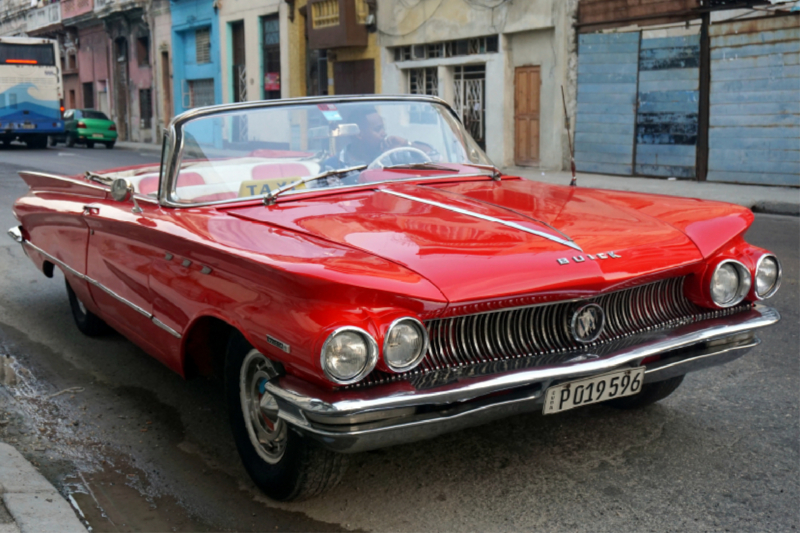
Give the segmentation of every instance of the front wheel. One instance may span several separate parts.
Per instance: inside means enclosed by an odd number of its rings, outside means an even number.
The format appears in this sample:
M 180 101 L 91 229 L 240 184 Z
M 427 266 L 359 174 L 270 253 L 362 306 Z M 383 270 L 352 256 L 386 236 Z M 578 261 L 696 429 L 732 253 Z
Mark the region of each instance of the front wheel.
M 74 147 L 75 143 L 75 139 L 74 136 L 67 134 L 65 142 L 66 147 Z
M 641 391 L 634 395 L 610 400 L 603 402 L 612 407 L 620 409 L 635 409 L 645 407 L 657 402 L 665 398 L 674 392 L 683 381 L 685 375 L 680 375 L 666 380 L 644 384 Z
M 70 306 L 75 323 L 79 330 L 84 334 L 91 337 L 95 337 L 105 335 L 110 331 L 110 327 L 101 319 L 96 315 L 87 309 L 77 296 L 67 280 L 66 285 Z
M 275 400 L 265 389 L 267 382 L 277 377 L 278 373 L 274 364 L 250 345 L 240 333 L 235 332 L 228 343 L 225 364 L 225 383 L 227 404 L 232 431 L 237 448 L 246 470 L 257 486 L 272 499 L 283 501 L 303 499 L 314 496 L 332 488 L 339 482 L 346 468 L 346 456 L 326 450 L 314 441 L 304 438 L 278 416 L 278 407 Z

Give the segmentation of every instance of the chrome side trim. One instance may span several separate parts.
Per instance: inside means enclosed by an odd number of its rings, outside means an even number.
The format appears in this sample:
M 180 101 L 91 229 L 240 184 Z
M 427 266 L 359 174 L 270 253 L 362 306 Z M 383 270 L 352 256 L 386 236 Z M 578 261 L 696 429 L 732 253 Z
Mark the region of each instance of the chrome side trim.
M 181 334 L 165 324 L 156 317 L 151 315 L 151 319 L 154 324 L 162 329 L 166 331 L 175 337 L 179 339 L 181 338 Z
M 625 365 L 636 364 L 648 357 L 772 325 L 780 321 L 780 315 L 776 309 L 756 304 L 750 311 L 736 314 L 725 318 L 726 323 L 713 319 L 676 328 L 670 332 L 668 336 L 625 349 L 620 352 L 605 357 L 556 366 L 535 368 L 463 380 L 431 390 L 411 390 L 399 391 L 394 388 L 389 396 L 380 385 L 369 389 L 348 390 L 327 395 L 331 402 L 303 393 L 304 383 L 299 380 L 289 381 L 284 379 L 268 383 L 267 388 L 272 395 L 304 411 L 335 416 L 421 405 L 439 405 L 470 400 L 496 392 L 527 386 L 533 383 L 581 377 L 613 370 Z
M 7 234 L 17 243 L 22 244 L 24 240 L 19 226 L 14 226 L 8 230 Z
M 477 213 L 446 204 L 424 199 L 385 189 L 376 189 L 377 192 L 381 192 L 403 198 L 409 200 L 434 206 L 468 216 L 500 224 L 522 231 L 544 238 L 583 252 L 581 248 L 571 240 L 566 240 L 559 237 L 525 227 L 516 223 Z
M 43 172 L 22 170 L 17 173 L 22 174 L 26 174 L 44 177 L 61 181 L 72 183 L 92 189 L 108 192 L 108 188 L 93 184 L 84 182 L 65 176 Z
M 130 307 L 150 320 L 157 326 L 179 339 L 182 338 L 182 335 L 162 322 L 151 313 L 116 293 L 95 280 L 79 272 L 62 261 L 51 255 L 29 241 L 23 239 L 18 241 L 44 256 L 50 261 L 82 280 L 95 286 L 122 303 Z

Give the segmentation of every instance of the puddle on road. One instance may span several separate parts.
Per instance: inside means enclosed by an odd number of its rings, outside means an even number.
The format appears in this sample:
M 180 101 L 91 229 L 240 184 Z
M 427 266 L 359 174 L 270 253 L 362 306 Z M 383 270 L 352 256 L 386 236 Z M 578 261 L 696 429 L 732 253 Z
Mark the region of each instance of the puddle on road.
M 146 480 L 146 475 L 140 470 L 131 466 L 123 456 L 116 454 L 95 439 L 79 434 L 77 420 L 70 420 L 58 403 L 58 398 L 73 399 L 83 390 L 79 388 L 66 389 L 53 394 L 45 394 L 33 374 L 0 350 L 0 398 L 0 439 L 13 445 L 49 479 L 57 478 L 60 489 L 90 531 L 100 532 L 149 531 L 220 531 L 219 527 L 213 526 L 191 516 L 172 496 L 159 494 Z

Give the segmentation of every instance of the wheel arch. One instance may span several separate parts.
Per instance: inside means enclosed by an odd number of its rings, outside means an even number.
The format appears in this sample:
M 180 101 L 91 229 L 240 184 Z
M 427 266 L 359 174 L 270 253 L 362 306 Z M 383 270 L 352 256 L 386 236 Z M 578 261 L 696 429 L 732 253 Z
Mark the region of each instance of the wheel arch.
M 241 327 L 222 317 L 212 314 L 204 314 L 196 317 L 186 329 L 183 337 L 181 363 L 181 372 L 185 378 L 198 377 L 222 377 L 227 346 L 231 335 L 237 332 L 247 339 L 248 337 Z

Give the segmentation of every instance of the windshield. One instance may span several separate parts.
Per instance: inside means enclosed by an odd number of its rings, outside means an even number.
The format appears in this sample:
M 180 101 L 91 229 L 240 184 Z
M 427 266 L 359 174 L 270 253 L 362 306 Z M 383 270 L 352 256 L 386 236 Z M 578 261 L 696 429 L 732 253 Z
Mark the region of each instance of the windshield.
M 447 108 L 434 102 L 408 101 L 365 100 L 335 103 L 276 106 L 222 112 L 188 121 L 182 127 L 183 140 L 177 179 L 173 183 L 172 201 L 191 204 L 266 195 L 290 183 L 329 171 L 329 177 L 304 183 L 286 194 L 312 188 L 343 187 L 411 178 L 485 172 L 468 164 L 491 164 L 485 155 Z M 362 166 L 367 167 L 354 171 L 335 171 Z
M 103 113 L 99 111 L 89 110 L 83 110 L 82 112 L 83 118 L 90 119 L 94 119 L 109 120 L 107 116 Z

